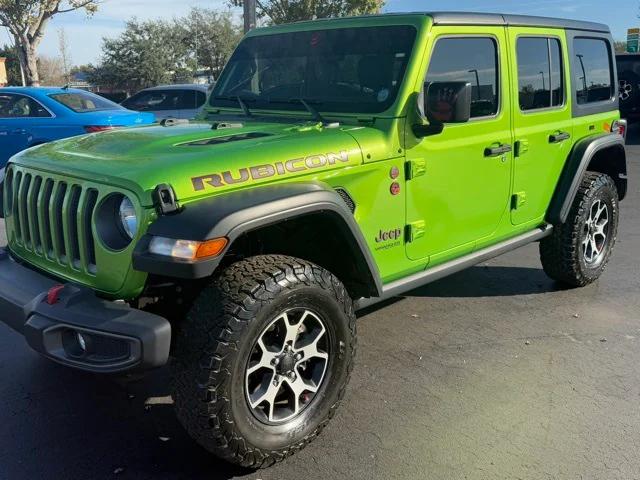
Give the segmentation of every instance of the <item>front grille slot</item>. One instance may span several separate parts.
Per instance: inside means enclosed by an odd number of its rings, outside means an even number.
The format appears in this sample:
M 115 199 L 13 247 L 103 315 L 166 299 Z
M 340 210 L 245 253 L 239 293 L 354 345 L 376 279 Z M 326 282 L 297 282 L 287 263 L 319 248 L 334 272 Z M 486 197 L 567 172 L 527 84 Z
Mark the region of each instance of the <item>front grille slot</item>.
M 31 182 L 31 188 L 29 192 L 28 199 L 29 228 L 31 237 L 33 250 L 39 253 L 42 253 L 42 247 L 40 233 L 40 214 L 37 203 L 40 195 L 42 184 L 42 177 L 36 175 Z
M 30 240 L 31 240 L 29 228 L 28 209 L 27 205 L 28 201 L 28 195 L 31 182 L 31 174 L 25 174 L 22 179 L 19 189 L 18 196 L 18 211 L 20 220 L 22 240 L 26 248 L 30 249 Z
M 78 208 L 80 204 L 81 186 L 75 185 L 70 188 L 68 201 L 69 203 L 66 209 L 67 215 L 68 235 L 66 236 L 68 240 L 68 253 L 71 266 L 76 269 L 80 269 L 80 254 L 78 234 Z
M 54 234 L 54 258 L 61 263 L 66 263 L 66 245 L 63 224 L 63 217 L 64 201 L 67 189 L 67 184 L 61 181 L 57 186 L 49 213 L 52 214 L 52 227 Z
M 42 227 L 42 246 L 45 256 L 49 259 L 53 259 L 53 243 L 51 227 L 51 218 L 50 214 L 51 198 L 53 192 L 54 182 L 52 179 L 46 179 L 42 193 L 38 203 L 38 208 L 41 213 Z
M 20 185 L 22 181 L 22 172 L 18 172 L 15 176 L 15 181 L 12 186 L 11 195 L 12 193 L 11 212 L 12 216 L 14 219 L 15 230 L 16 240 L 21 243 L 21 228 L 18 204 L 18 194 L 20 189 Z
M 96 258 L 95 247 L 93 238 L 92 221 L 93 214 L 98 200 L 98 191 L 94 189 L 89 189 L 86 198 L 86 203 L 82 211 L 83 219 L 81 235 L 84 240 L 88 265 L 90 273 L 95 273 L 96 269 Z
M 78 272 L 95 276 L 97 272 L 95 241 L 92 228 L 92 219 L 99 197 L 98 190 L 75 183 L 71 183 L 43 175 L 10 168 L 7 174 L 7 211 L 13 220 L 13 237 L 18 246 L 30 253 Z

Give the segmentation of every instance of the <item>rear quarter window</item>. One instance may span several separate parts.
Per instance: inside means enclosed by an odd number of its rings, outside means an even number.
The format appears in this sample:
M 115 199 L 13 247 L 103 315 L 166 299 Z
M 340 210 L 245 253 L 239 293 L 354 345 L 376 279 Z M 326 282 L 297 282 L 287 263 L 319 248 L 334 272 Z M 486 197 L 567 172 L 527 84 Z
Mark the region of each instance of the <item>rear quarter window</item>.
M 612 62 L 608 40 L 598 38 L 575 38 L 573 47 L 574 53 L 574 72 L 573 85 L 578 105 L 584 105 L 611 100 L 614 92 Z

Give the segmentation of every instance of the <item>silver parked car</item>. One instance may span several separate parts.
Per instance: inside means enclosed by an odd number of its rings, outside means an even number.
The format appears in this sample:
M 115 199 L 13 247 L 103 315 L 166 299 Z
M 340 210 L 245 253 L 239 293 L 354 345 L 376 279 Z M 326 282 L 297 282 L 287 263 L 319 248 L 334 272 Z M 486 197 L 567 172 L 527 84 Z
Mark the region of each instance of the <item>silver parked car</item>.
M 209 85 L 195 84 L 183 84 L 181 85 L 171 85 L 154 87 L 142 90 L 134 95 L 123 101 L 121 105 L 129 110 L 151 112 L 155 114 L 158 122 L 168 118 L 181 119 L 194 119 L 200 112 L 206 102 L 209 90 Z

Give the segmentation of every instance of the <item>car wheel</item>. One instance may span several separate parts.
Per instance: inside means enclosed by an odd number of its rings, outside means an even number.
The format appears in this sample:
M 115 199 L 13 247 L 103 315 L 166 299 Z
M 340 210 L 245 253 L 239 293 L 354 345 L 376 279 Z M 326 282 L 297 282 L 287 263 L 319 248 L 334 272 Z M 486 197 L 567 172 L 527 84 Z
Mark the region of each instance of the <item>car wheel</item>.
M 540 255 L 544 270 L 551 278 L 570 286 L 581 287 L 596 281 L 602 274 L 608 263 L 616 241 L 619 216 L 619 205 L 617 189 L 611 177 L 605 174 L 594 172 L 587 172 L 582 181 L 566 222 L 555 227 L 552 235 L 542 240 L 540 244 Z
M 257 256 L 236 263 L 227 268 L 204 289 L 194 303 L 178 334 L 173 372 L 174 398 L 178 418 L 191 436 L 209 451 L 229 461 L 245 467 L 259 468 L 271 465 L 300 450 L 318 435 L 334 414 L 344 393 L 352 368 L 356 344 L 355 316 L 352 301 L 341 282 L 321 267 L 305 261 L 285 256 Z

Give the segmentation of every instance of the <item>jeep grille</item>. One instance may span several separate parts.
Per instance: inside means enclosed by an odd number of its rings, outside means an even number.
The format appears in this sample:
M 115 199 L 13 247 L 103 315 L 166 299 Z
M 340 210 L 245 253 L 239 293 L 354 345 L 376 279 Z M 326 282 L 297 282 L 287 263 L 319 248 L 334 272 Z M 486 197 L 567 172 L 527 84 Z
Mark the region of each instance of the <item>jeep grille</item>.
M 11 167 L 7 173 L 6 182 L 6 212 L 13 218 L 14 240 L 18 247 L 43 259 L 64 265 L 70 269 L 90 275 L 95 275 L 97 271 L 95 249 L 95 240 L 92 230 L 91 221 L 98 197 L 98 189 L 88 188 L 69 180 L 56 179 L 50 176 Z

